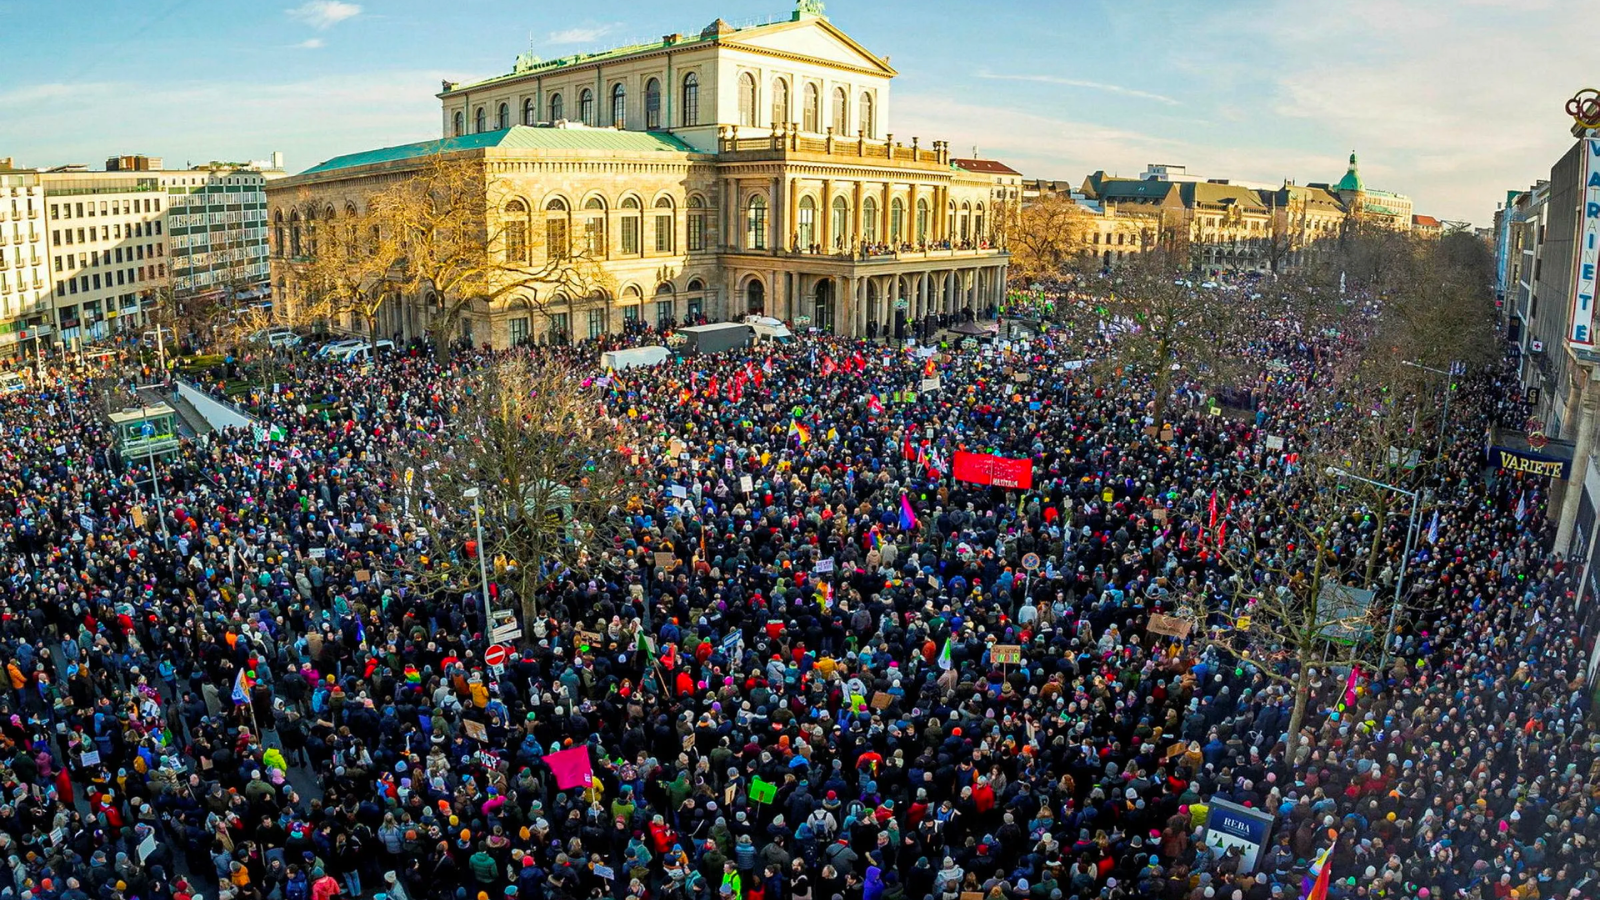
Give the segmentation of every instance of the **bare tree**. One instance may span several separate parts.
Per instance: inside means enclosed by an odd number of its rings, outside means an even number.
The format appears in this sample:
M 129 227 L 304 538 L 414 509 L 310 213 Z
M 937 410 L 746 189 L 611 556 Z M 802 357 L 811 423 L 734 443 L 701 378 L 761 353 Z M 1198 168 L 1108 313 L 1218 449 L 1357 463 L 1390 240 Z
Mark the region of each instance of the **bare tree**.
M 427 300 L 430 335 L 437 351 L 448 352 L 448 338 L 474 304 L 488 309 L 516 295 L 525 304 L 545 307 L 561 298 L 604 295 L 611 281 L 598 262 L 605 257 L 605 246 L 572 246 L 567 219 L 560 228 L 529 227 L 531 214 L 502 182 L 487 179 L 482 160 L 432 156 L 414 174 L 371 198 L 373 214 L 402 251 L 403 265 L 399 266 L 398 287 Z
M 537 619 L 536 594 L 555 575 L 567 569 L 583 569 L 612 544 L 620 510 L 635 491 L 616 425 L 602 415 L 594 389 L 585 386 L 584 375 L 551 361 L 517 357 L 501 360 L 467 378 L 453 393 L 456 409 L 451 426 L 409 463 L 423 474 L 436 519 L 432 559 L 446 559 L 475 534 L 474 502 L 482 513 L 484 558 L 497 561 L 497 581 L 519 597 L 524 624 Z M 478 580 L 476 562 L 461 566 L 423 568 L 426 583 L 457 590 Z
M 1291 473 L 1259 472 L 1235 486 L 1241 493 L 1215 501 L 1228 510 L 1204 538 L 1218 543 L 1232 574 L 1218 587 L 1187 596 L 1178 612 L 1189 614 L 1204 644 L 1239 662 L 1255 666 L 1267 679 L 1284 685 L 1294 698 L 1288 730 L 1292 742 L 1304 724 L 1311 692 L 1311 672 L 1332 667 L 1371 666 L 1380 650 L 1371 638 L 1377 624 L 1375 607 L 1358 602 L 1367 596 L 1354 588 L 1360 563 L 1357 502 L 1347 490 L 1346 480 L 1326 468 L 1330 459 L 1314 453 L 1301 455 L 1301 464 Z
M 1149 379 L 1153 396 L 1149 415 L 1158 424 L 1164 421 L 1176 376 L 1214 384 L 1224 382 L 1234 367 L 1225 351 L 1243 311 L 1232 298 L 1195 282 L 1189 274 L 1186 256 L 1178 256 L 1157 247 L 1146 251 L 1115 271 L 1113 277 L 1089 283 L 1100 294 L 1095 300 L 1095 311 L 1116 334 L 1109 353 L 1098 362 L 1101 367 L 1132 368 Z
M 1014 277 L 1024 284 L 1060 276 L 1065 271 L 1084 268 L 1086 261 L 1092 258 L 1091 238 L 1098 230 L 1097 217 L 1067 195 L 1056 194 L 1041 197 L 1013 211 L 1003 203 L 996 211 L 997 229 L 1005 222 L 1004 240 L 1011 254 L 1011 270 Z

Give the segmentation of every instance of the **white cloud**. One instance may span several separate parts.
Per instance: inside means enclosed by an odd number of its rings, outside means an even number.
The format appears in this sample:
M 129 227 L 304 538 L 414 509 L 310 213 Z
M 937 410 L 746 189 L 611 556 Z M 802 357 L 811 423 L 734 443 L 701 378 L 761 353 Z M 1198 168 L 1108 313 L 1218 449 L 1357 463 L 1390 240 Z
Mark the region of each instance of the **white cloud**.
M 272 150 L 284 150 L 294 172 L 336 155 L 439 137 L 441 125 L 439 102 L 432 95 L 443 78 L 458 79 L 461 73 L 426 70 L 404 70 L 328 76 L 288 83 L 264 84 L 254 81 L 133 82 L 74 85 L 41 84 L 0 92 L 0 109 L 26 140 L 12 141 L 7 148 L 21 162 L 39 166 L 98 161 L 117 148 L 104 146 L 105 137 L 79 128 L 84 120 L 121 121 L 115 138 L 117 145 L 164 157 L 173 166 L 210 159 L 262 158 Z M 208 110 L 206 117 L 193 116 L 195 109 Z
M 288 15 L 318 29 L 325 29 L 360 14 L 363 8 L 359 5 L 338 0 L 309 0 L 300 6 L 285 11 Z
M 550 33 L 545 42 L 552 44 L 583 44 L 595 42 L 615 30 L 615 25 L 608 24 L 595 26 L 581 26 Z
M 1165 95 L 1107 83 L 1045 75 L 1013 75 L 995 74 L 982 71 L 977 74 L 978 78 L 990 80 L 1038 83 L 1095 90 L 1131 97 L 1150 100 L 1169 105 L 1179 105 L 1180 101 Z
M 298 49 L 319 49 L 325 46 L 324 41 L 320 38 L 310 38 L 294 46 Z

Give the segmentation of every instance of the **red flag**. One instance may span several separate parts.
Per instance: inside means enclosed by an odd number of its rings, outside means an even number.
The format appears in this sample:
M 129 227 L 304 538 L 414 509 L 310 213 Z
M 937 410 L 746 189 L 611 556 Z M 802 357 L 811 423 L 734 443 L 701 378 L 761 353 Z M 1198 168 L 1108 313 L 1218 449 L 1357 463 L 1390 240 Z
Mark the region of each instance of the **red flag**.
M 1211 495 L 1209 506 L 1209 530 L 1214 531 L 1217 525 L 1218 509 L 1216 490 L 1214 489 Z

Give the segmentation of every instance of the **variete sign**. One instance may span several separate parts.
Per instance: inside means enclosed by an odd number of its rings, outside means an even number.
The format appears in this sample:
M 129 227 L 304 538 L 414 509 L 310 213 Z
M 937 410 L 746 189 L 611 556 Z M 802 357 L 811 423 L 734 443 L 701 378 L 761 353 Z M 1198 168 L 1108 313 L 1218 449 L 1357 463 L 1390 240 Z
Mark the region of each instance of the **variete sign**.
M 1561 480 L 1567 479 L 1570 468 L 1570 460 L 1499 446 L 1491 446 L 1488 451 L 1489 463 L 1502 469 Z

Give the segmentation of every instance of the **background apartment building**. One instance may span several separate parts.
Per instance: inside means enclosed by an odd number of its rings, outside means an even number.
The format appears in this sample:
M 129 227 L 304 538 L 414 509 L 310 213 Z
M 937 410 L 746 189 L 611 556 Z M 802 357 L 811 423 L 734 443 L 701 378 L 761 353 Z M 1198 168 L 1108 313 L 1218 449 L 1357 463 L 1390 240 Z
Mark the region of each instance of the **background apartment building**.
M 164 169 L 162 158 L 133 155 L 108 158 L 102 171 L 75 164 L 42 169 L 15 168 L 9 159 L 0 159 L 0 358 L 14 362 L 41 349 L 53 353 L 145 327 L 153 305 L 165 298 L 251 302 L 269 295 L 265 184 L 282 173 L 281 153 L 268 160 L 241 163 L 213 162 L 187 169 Z
M 13 168 L 10 159 L 0 159 L 0 359 L 13 360 L 34 350 L 34 342 L 50 337 L 53 327 L 50 299 L 50 277 L 42 217 L 44 194 L 37 171 Z

